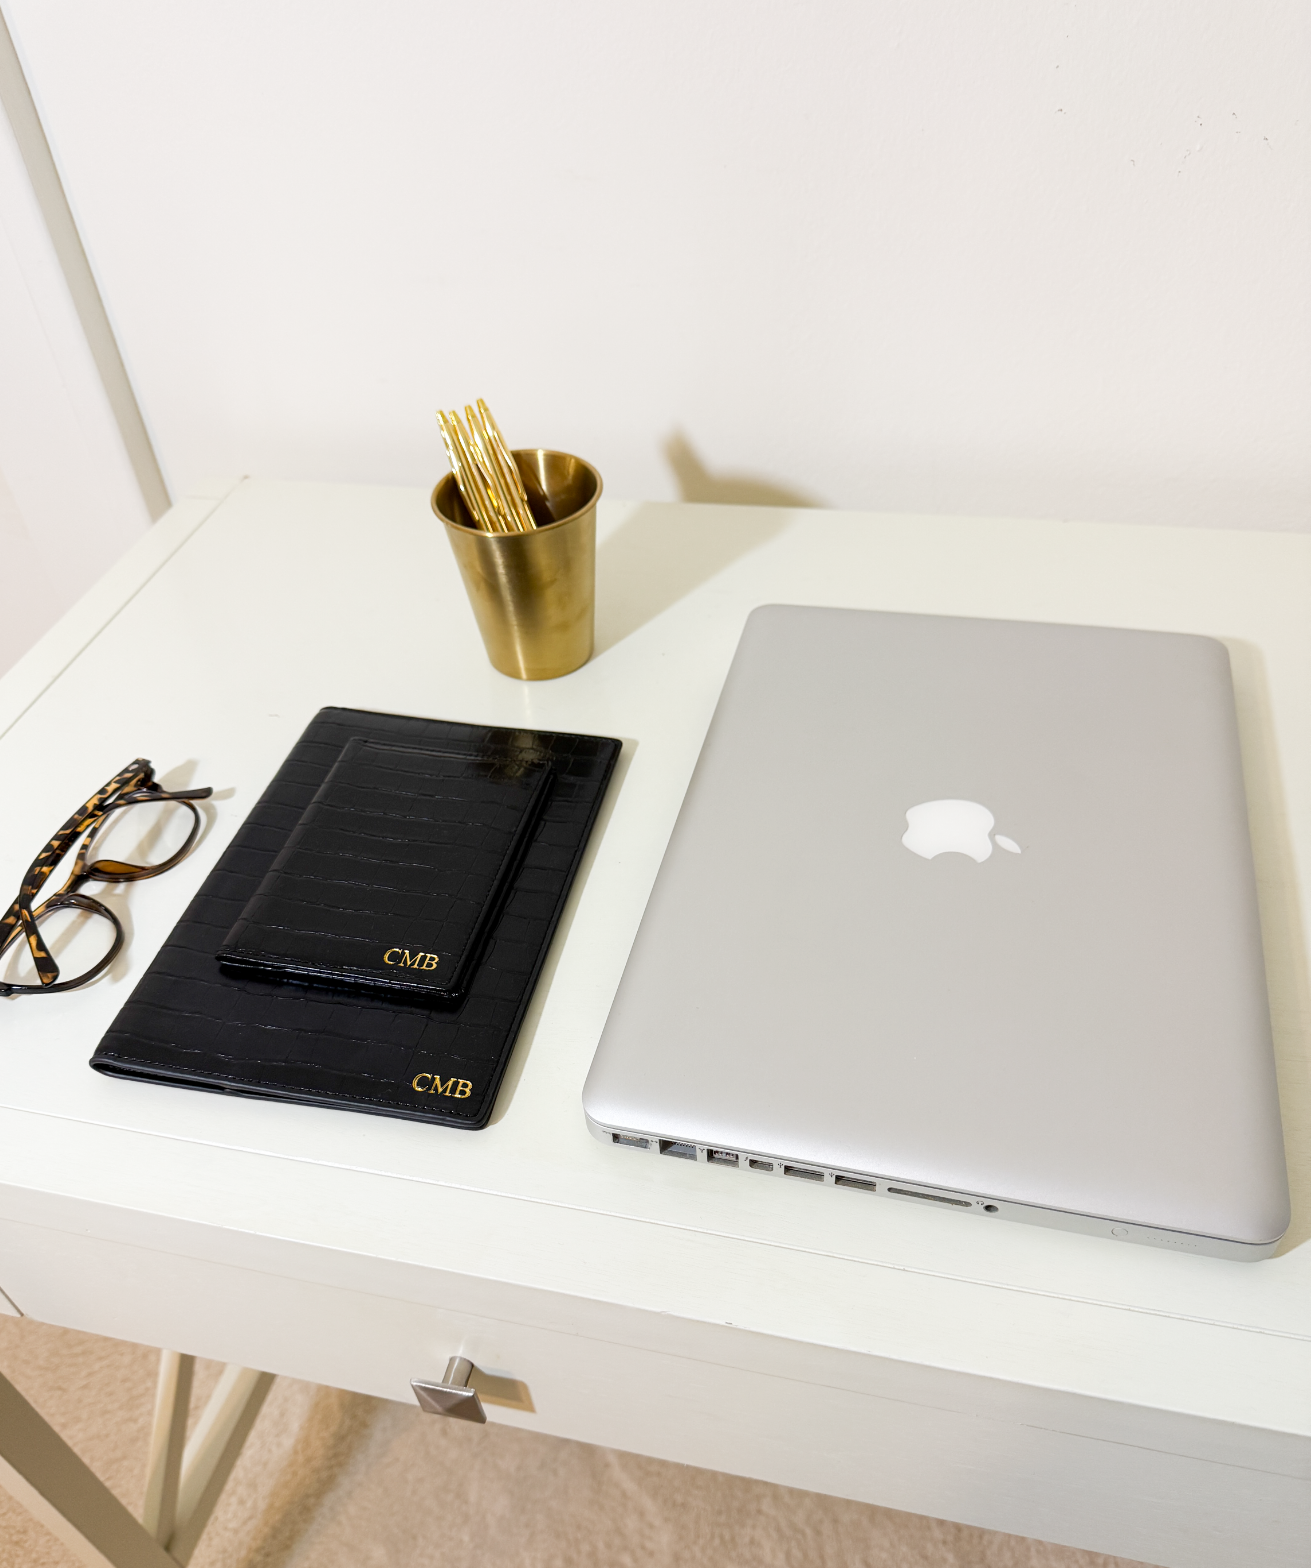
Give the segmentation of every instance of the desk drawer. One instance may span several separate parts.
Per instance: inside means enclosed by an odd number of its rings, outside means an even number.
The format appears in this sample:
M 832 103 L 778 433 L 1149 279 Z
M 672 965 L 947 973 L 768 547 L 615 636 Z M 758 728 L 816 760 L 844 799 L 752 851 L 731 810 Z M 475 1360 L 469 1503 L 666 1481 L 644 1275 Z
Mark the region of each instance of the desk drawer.
M 686 1463 L 1182 1568 L 1304 1568 L 1311 1518 L 1308 1444 L 1271 1434 L 1254 1450 L 1252 1433 L 1206 1422 L 1171 1428 L 1152 1415 L 1063 1395 L 710 1326 L 630 1314 L 636 1343 L 613 1335 L 623 1315 L 590 1302 L 562 1303 L 568 1327 L 468 1310 L 459 1281 L 450 1275 L 449 1301 L 401 1299 L 14 1221 L 0 1221 L 0 1281 L 20 1308 L 41 1320 L 411 1403 L 410 1378 L 439 1379 L 451 1354 L 466 1355 L 484 1372 L 527 1387 L 527 1405 L 488 1405 L 489 1420 Z

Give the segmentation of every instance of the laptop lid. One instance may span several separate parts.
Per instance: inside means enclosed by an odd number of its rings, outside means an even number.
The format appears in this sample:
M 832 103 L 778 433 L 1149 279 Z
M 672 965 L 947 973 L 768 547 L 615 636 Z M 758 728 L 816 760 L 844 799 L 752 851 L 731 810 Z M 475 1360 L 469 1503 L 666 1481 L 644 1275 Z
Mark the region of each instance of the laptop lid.
M 749 617 L 587 1081 L 583 1104 L 594 1129 L 628 1129 L 701 1148 L 760 1151 L 826 1169 L 864 1172 L 1064 1214 L 1092 1216 L 1261 1247 L 1287 1228 L 1288 1196 L 1246 805 L 1227 649 L 1202 636 L 770 605 Z

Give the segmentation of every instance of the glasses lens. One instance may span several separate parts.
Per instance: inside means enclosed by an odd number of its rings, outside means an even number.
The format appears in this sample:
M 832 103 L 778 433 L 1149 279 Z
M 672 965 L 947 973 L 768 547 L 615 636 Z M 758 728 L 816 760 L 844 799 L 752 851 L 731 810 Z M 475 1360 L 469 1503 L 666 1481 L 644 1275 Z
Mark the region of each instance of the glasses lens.
M 38 917 L 37 924 L 44 944 L 59 965 L 61 982 L 72 980 L 92 970 L 109 953 L 115 938 L 115 930 L 111 920 L 89 911 L 65 908 L 48 911 Z M 40 986 L 40 982 L 25 935 L 19 934 L 0 960 L 0 985 Z
M 96 834 L 88 852 L 88 862 L 107 860 L 151 868 L 167 861 L 183 847 L 195 821 L 192 811 L 180 802 L 151 801 L 132 805 L 113 812 Z

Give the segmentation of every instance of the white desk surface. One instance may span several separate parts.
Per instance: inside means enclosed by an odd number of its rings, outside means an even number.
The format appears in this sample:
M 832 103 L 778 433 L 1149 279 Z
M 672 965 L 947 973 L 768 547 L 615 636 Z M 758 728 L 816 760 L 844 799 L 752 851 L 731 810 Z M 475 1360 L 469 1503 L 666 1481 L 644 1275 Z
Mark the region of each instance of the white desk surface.
M 108 981 L 61 997 L 0 1002 L 0 1215 L 58 1227 L 87 1227 L 168 1250 L 186 1221 L 218 1256 L 233 1237 L 270 1269 L 295 1268 L 297 1243 L 339 1260 L 343 1279 L 386 1293 L 414 1265 L 554 1292 L 562 1305 L 628 1304 L 690 1323 L 734 1326 L 766 1335 L 1245 1425 L 1268 1434 L 1311 1434 L 1311 1093 L 1304 896 L 1311 864 L 1311 536 L 603 502 L 598 563 L 598 653 L 584 669 L 554 683 L 520 684 L 490 669 L 427 495 L 409 489 L 247 482 L 181 504 L 0 683 L 0 887 L 15 887 L 33 854 L 71 807 L 134 755 L 148 755 L 169 779 L 212 784 L 219 792 L 213 827 L 189 863 L 130 892 L 131 945 Z M 603 1148 L 584 1129 L 579 1092 L 745 616 L 755 604 L 778 601 L 1178 630 L 1218 635 L 1233 651 L 1275 1024 L 1295 1218 L 1280 1254 L 1255 1265 L 1198 1258 Z M 105 1079 L 85 1065 L 94 1044 L 307 721 L 324 704 L 621 736 L 625 752 L 487 1131 L 471 1133 L 341 1111 L 269 1104 Z

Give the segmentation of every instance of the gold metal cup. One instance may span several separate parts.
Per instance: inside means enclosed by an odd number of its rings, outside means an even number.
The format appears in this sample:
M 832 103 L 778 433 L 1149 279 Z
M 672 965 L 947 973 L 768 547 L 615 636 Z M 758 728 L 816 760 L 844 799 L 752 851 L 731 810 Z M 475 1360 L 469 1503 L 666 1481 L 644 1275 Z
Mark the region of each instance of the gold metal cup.
M 595 560 L 595 514 L 603 483 L 591 464 L 569 454 L 538 449 L 512 451 L 537 527 L 529 533 L 491 534 L 477 527 L 450 473 L 437 484 L 430 499 L 433 510 L 444 524 L 491 663 L 498 671 L 523 680 L 552 679 L 578 668 L 590 658 L 594 644 Z

